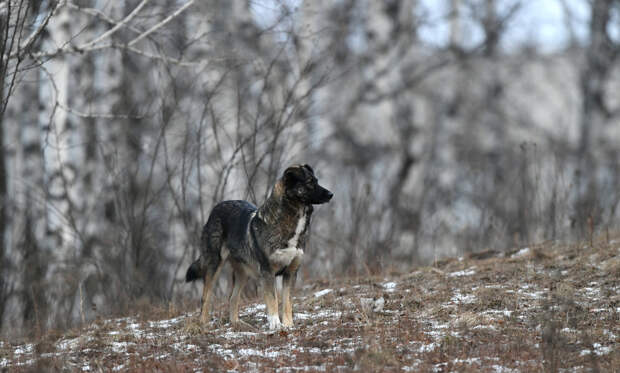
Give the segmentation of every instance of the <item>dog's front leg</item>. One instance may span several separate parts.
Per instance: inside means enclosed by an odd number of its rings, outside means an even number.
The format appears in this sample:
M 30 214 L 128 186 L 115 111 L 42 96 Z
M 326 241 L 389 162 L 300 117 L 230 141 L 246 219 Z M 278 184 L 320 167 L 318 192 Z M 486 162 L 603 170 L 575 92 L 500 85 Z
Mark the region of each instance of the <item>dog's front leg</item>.
M 275 277 L 269 273 L 265 273 L 263 276 L 263 290 L 266 307 L 268 324 L 269 329 L 273 330 L 281 328 L 281 324 L 278 313 L 278 305 L 276 287 Z
M 302 257 L 300 254 L 299 256 L 295 257 L 289 266 L 283 274 L 282 283 L 282 301 L 281 299 L 282 307 L 282 322 L 285 327 L 292 327 L 293 325 L 292 305 L 291 298 L 291 292 L 295 285 L 297 275 L 297 271 L 301 263 Z
M 296 274 L 284 273 L 282 281 L 282 301 L 281 299 L 282 307 L 282 320 L 283 326 L 288 327 L 292 327 L 293 325 L 292 309 L 291 298 L 291 289 L 294 285 Z

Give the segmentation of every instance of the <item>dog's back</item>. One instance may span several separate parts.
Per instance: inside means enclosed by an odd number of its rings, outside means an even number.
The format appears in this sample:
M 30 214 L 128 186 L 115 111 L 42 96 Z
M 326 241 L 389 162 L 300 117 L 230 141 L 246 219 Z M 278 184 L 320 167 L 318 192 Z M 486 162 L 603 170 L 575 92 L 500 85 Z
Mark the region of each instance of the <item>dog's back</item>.
M 191 265 L 186 274 L 186 281 L 188 282 L 203 278 L 206 270 L 210 268 L 215 270 L 222 259 L 222 248 L 225 247 L 233 259 L 241 260 L 251 252 L 246 239 L 245 239 L 252 216 L 258 208 L 247 201 L 239 200 L 230 200 L 218 203 L 213 209 L 203 229 L 201 237 L 201 257 Z

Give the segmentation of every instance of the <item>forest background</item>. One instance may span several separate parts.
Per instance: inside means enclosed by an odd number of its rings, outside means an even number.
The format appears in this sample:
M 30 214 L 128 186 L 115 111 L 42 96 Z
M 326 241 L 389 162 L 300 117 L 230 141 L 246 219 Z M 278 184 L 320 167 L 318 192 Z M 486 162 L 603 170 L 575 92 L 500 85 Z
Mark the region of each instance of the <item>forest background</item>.
M 312 164 L 321 183 L 336 193 L 333 202 L 316 210 L 301 280 L 333 274 L 364 275 L 492 248 L 498 251 L 548 240 L 581 240 L 617 229 L 620 175 L 620 0 L 337 0 L 257 1 L 243 0 L 78 0 L 56 1 L 0 0 L 0 76 L 3 88 L 0 104 L 0 332 L 7 334 L 40 332 L 51 327 L 68 327 L 103 314 L 124 312 L 138 302 L 166 304 L 197 295 L 196 287 L 183 284 L 184 269 L 199 255 L 199 234 L 213 204 L 224 199 L 246 199 L 260 205 L 285 167 L 293 162 Z M 223 294 L 228 284 L 223 280 L 218 291 Z

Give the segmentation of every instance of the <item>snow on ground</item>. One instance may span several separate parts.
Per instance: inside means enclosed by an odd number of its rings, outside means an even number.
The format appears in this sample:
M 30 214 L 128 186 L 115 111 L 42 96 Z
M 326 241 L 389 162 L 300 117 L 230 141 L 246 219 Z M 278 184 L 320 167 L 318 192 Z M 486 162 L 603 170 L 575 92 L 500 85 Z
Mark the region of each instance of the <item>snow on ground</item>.
M 511 256 L 514 257 L 523 257 L 530 254 L 531 251 L 529 247 L 527 247 L 520 250 Z
M 332 289 L 325 289 L 314 293 L 314 297 L 316 298 L 321 297 L 330 293 L 334 290 Z
M 454 277 L 471 276 L 475 274 L 475 268 L 470 268 L 470 269 L 453 272 L 448 274 L 449 277 Z
M 0 342 L 0 368 L 27 367 L 42 359 L 48 359 L 72 370 L 91 371 L 150 370 L 148 364 L 154 362 L 172 364 L 170 370 L 187 366 L 189 371 L 266 371 L 289 372 L 312 371 L 375 371 L 379 368 L 390 371 L 474 371 L 509 372 L 546 370 L 546 330 L 556 330 L 553 348 L 564 348 L 560 368 L 578 372 L 590 370 L 593 359 L 604 368 L 620 360 L 618 291 L 620 284 L 617 274 L 583 261 L 563 259 L 538 264 L 534 255 L 519 252 L 509 258 L 485 261 L 455 260 L 439 270 L 420 269 L 398 278 L 375 281 L 360 278 L 359 283 L 322 289 L 309 287 L 298 291 L 294 300 L 294 328 L 268 331 L 264 304 L 251 302 L 241 305 L 240 318 L 252 326 L 248 329 L 234 330 L 227 321 L 227 303 L 217 300 L 211 322 L 205 327 L 198 324 L 198 312 L 174 314 L 160 320 L 147 320 L 131 317 L 97 321 L 87 328 L 60 337 L 48 344 Z
M 391 292 L 395 291 L 396 287 L 397 287 L 397 283 L 392 281 L 381 284 L 386 291 Z

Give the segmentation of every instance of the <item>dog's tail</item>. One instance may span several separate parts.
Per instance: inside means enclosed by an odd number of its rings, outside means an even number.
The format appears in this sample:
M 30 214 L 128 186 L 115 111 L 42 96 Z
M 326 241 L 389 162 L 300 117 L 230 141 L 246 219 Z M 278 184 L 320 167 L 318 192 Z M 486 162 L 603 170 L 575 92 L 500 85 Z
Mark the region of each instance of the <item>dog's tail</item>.
M 199 257 L 199 259 L 193 262 L 188 269 L 185 276 L 186 282 L 191 282 L 204 277 L 205 271 L 201 263 L 201 259 Z

